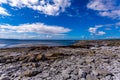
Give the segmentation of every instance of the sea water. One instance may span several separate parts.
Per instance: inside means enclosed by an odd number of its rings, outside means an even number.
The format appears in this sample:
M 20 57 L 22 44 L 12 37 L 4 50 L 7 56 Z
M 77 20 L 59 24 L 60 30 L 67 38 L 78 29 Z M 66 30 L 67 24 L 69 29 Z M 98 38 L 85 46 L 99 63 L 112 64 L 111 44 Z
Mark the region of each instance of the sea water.
M 39 46 L 41 45 L 52 46 L 68 46 L 73 44 L 78 40 L 25 40 L 11 39 L 0 39 L 0 48 L 4 48 L 15 47 L 19 47 L 32 46 L 37 46 L 35 45 Z

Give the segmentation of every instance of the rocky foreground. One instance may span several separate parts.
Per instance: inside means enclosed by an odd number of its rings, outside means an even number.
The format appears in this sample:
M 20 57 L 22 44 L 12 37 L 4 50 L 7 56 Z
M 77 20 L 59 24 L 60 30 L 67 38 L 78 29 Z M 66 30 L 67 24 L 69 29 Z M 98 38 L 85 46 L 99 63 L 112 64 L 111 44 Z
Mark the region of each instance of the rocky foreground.
M 120 80 L 120 47 L 118 46 L 101 46 L 93 47 L 93 46 L 88 48 L 72 47 L 37 47 L 21 48 L 1 49 L 0 52 L 0 80 Z

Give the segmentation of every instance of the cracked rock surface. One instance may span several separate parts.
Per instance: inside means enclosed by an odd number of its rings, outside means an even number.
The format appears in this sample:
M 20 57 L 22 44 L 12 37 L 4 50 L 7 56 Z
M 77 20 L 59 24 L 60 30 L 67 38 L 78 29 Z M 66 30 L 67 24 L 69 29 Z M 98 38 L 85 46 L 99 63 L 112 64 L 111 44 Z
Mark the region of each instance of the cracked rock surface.
M 48 49 L 44 48 L 34 47 L 34 49 L 32 48 L 22 48 L 0 49 L 0 80 L 120 80 L 120 49 L 119 45 L 118 47 L 113 46 L 111 47 L 106 46 L 103 46 L 99 47 L 92 47 L 88 49 L 84 48 L 72 48 L 68 47 L 64 48 L 60 47 L 53 47 Z

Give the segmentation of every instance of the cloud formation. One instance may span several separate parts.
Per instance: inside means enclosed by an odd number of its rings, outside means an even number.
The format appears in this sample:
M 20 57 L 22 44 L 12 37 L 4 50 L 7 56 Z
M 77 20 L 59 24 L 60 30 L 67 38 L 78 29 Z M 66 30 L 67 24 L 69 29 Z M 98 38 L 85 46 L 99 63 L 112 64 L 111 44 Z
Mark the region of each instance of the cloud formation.
M 31 9 L 36 10 L 44 14 L 49 15 L 56 16 L 60 14 L 60 13 L 65 11 L 65 9 L 71 5 L 71 1 L 69 0 L 1 0 L 0 3 L 1 4 L 7 4 L 11 6 L 12 7 L 22 8 L 26 7 Z
M 87 4 L 87 8 L 97 11 L 99 15 L 108 17 L 114 19 L 120 19 L 120 3 L 116 1 L 120 1 L 118 0 L 89 0 L 91 1 Z
M 100 25 L 97 25 L 94 27 L 90 27 L 88 31 L 92 34 L 90 35 L 102 35 L 107 34 L 103 31 L 99 31 L 98 29 L 104 26 Z
M 46 25 L 42 23 L 34 23 L 32 24 L 23 24 L 16 26 L 11 25 L 7 24 L 4 24 L 0 25 L 0 38 L 10 38 L 14 39 L 12 38 L 19 39 L 32 39 L 30 38 L 34 39 L 32 38 L 37 39 L 52 39 L 56 38 L 54 39 L 59 38 L 57 39 L 61 38 L 61 39 L 65 37 L 66 36 L 67 36 L 66 34 L 71 31 L 71 29 L 62 27 L 63 26 L 52 26 Z
M 0 25 L 0 31 L 3 32 L 11 32 L 24 33 L 29 33 L 27 32 L 31 33 L 44 34 L 58 35 L 59 33 L 59 35 L 72 31 L 70 29 L 59 26 L 49 26 L 42 23 L 35 23 L 31 24 L 22 24 L 17 26 L 13 26 L 8 24 Z
M 117 29 L 115 30 L 119 32 L 120 28 L 120 22 L 115 22 L 117 23 L 110 24 L 98 25 L 93 26 L 95 27 L 91 27 L 87 30 L 92 34 L 90 35 L 105 35 L 106 34 L 106 30 L 107 31 L 113 32 L 110 30 Z M 102 28 L 103 31 L 99 30 Z
M 0 8 L 0 15 L 6 16 L 10 16 L 10 15 L 5 8 L 1 7 Z

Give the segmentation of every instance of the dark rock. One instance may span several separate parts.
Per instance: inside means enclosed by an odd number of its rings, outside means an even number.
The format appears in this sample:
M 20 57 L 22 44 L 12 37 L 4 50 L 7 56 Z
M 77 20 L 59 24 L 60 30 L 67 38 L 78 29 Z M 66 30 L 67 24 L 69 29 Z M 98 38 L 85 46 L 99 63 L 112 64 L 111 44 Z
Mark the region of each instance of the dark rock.
M 83 72 L 81 76 L 81 78 L 85 78 L 86 80 L 87 73 L 85 72 Z

